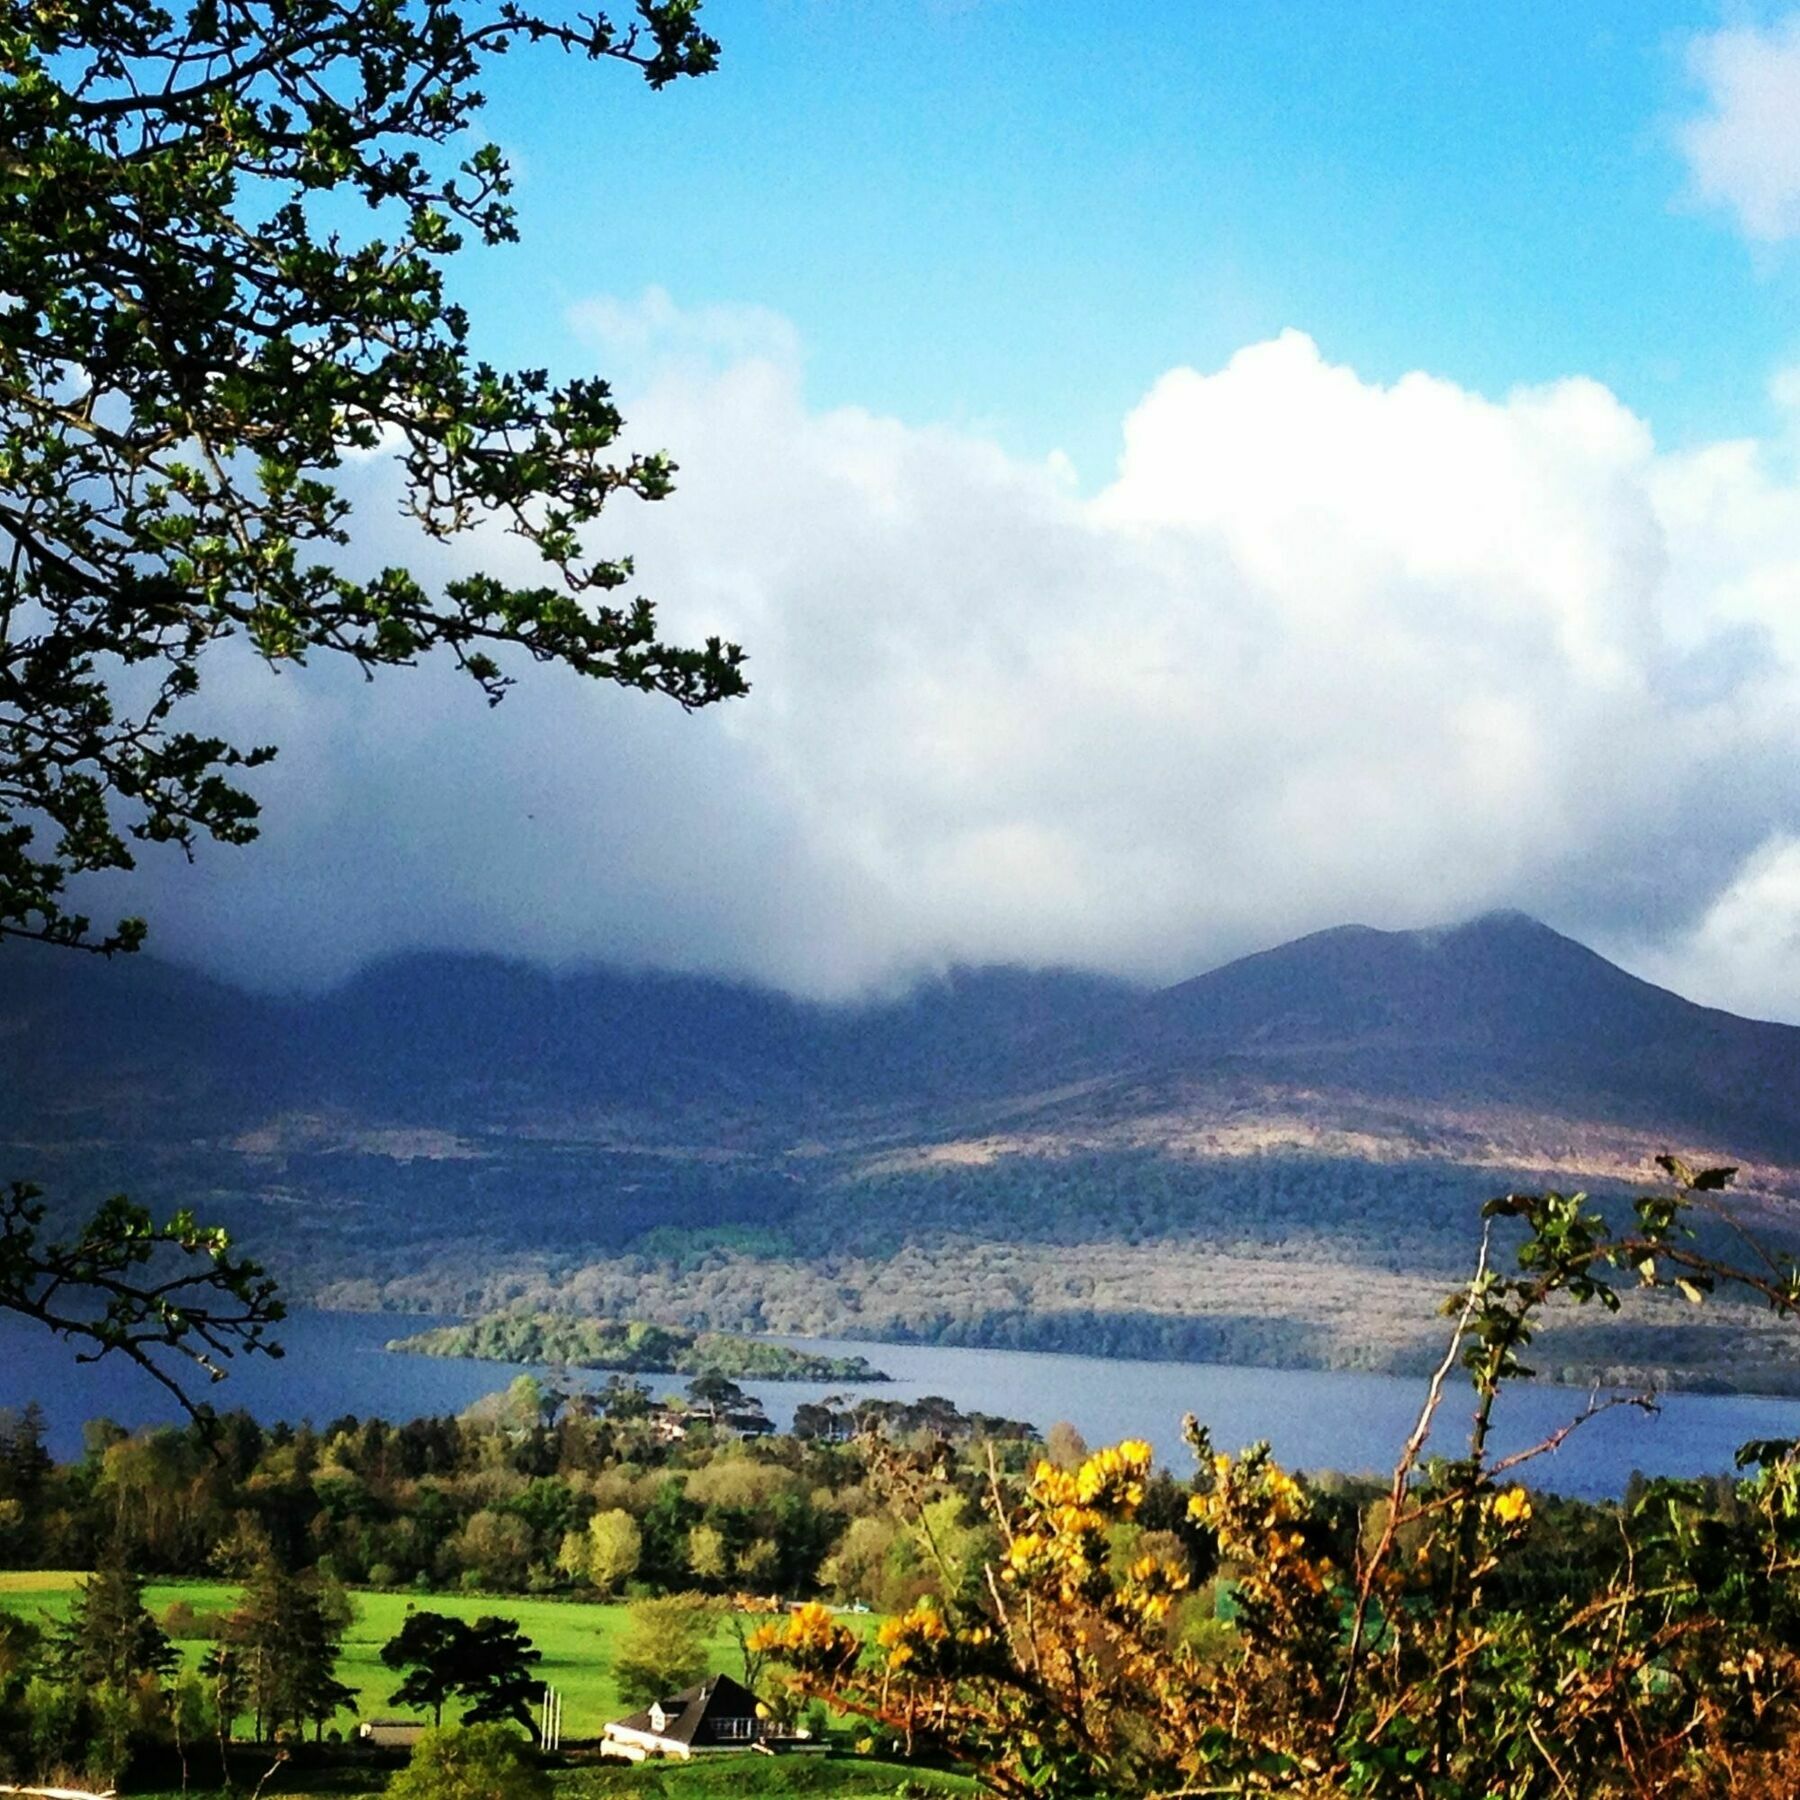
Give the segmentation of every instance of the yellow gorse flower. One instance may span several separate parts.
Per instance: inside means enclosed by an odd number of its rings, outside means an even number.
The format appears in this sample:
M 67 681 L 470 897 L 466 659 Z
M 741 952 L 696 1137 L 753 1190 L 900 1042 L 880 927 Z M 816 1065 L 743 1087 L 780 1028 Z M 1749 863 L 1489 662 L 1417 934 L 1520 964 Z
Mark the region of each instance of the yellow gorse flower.
M 1523 1525 L 1532 1517 L 1532 1509 L 1529 1497 L 1522 1487 L 1515 1486 L 1495 1497 L 1491 1504 L 1493 1514 L 1502 1524 L 1510 1526 Z
M 1015 1536 L 1007 1551 L 1006 1564 L 1008 1573 L 1017 1576 L 1026 1576 L 1043 1572 L 1052 1561 L 1050 1538 L 1035 1532 L 1021 1532 Z
M 1005 1578 L 1017 1582 L 1053 1580 L 1067 1598 L 1097 1581 L 1105 1562 L 1104 1534 L 1111 1525 L 1130 1520 L 1142 1500 L 1153 1457 L 1151 1446 L 1142 1440 L 1128 1440 L 1093 1453 L 1073 1473 L 1041 1459 L 1032 1471 L 1027 1494 L 1027 1518 L 1008 1546 L 1004 1567 Z
M 1222 1454 L 1213 1457 L 1214 1487 L 1189 1501 L 1189 1516 L 1216 1533 L 1223 1553 L 1259 1569 L 1258 1580 L 1315 1596 L 1323 1592 L 1336 1573 L 1329 1559 L 1309 1555 L 1303 1524 L 1311 1517 L 1311 1504 L 1299 1481 L 1270 1460 L 1265 1447 L 1258 1447 L 1235 1459 Z
M 1075 1478 L 1075 1498 L 1082 1506 L 1100 1506 L 1128 1519 L 1142 1501 L 1153 1456 L 1151 1445 L 1141 1440 L 1126 1440 L 1096 1452 L 1082 1465 Z
M 860 1647 L 855 1635 L 837 1624 L 824 1604 L 814 1601 L 796 1608 L 782 1624 L 772 1623 L 759 1627 L 747 1640 L 750 1650 L 775 1652 L 798 1667 L 849 1666 L 855 1661 Z
M 1153 1555 L 1147 1555 L 1136 1560 L 1130 1567 L 1118 1590 L 1120 1599 L 1148 1621 L 1156 1622 L 1166 1615 L 1175 1598 L 1190 1585 L 1187 1570 Z
M 905 1613 L 885 1620 L 878 1629 L 877 1640 L 887 1652 L 887 1667 L 897 1673 L 913 1665 L 929 1661 L 932 1655 L 951 1640 L 952 1634 L 949 1624 L 932 1599 L 926 1596 Z

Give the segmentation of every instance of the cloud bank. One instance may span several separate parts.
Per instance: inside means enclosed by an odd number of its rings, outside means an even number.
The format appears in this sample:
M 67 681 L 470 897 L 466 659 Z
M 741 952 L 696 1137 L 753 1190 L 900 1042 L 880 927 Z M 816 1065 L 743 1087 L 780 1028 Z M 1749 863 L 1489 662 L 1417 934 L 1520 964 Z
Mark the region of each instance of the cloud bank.
M 243 660 L 220 661 L 210 696 L 227 727 L 280 742 L 262 844 L 147 877 L 155 946 L 264 983 L 326 981 L 387 950 L 436 945 L 727 972 L 821 996 L 880 989 L 952 962 L 1064 963 L 1170 980 L 1303 931 L 1354 919 L 1397 928 L 1519 905 L 1704 999 L 1800 1020 L 1800 488 L 1789 443 L 1729 442 L 1674 456 L 1604 387 L 1576 378 L 1489 399 L 1422 372 L 1383 387 L 1333 363 L 1298 331 L 1246 347 L 1218 370 L 1173 369 L 1128 414 L 1114 478 L 1084 492 L 1063 459 L 1023 463 L 973 434 L 807 404 L 797 346 L 765 313 L 685 315 L 657 296 L 584 306 L 572 320 L 601 366 L 621 343 L 646 371 L 630 410 L 640 440 L 671 447 L 683 467 L 675 499 L 613 521 L 673 634 L 721 631 L 750 647 L 751 697 L 701 716 L 532 670 L 497 712 L 446 671 L 361 680 L 324 668 L 278 678 Z M 385 470 L 361 470 L 365 527 L 391 516 Z
M 1800 13 L 1793 13 L 1766 28 L 1742 24 L 1695 37 L 1689 48 L 1689 69 L 1706 98 L 1704 111 L 1681 127 L 1677 141 L 1688 162 L 1695 196 L 1702 202 L 1729 210 L 1745 237 L 1770 244 L 1800 235 Z

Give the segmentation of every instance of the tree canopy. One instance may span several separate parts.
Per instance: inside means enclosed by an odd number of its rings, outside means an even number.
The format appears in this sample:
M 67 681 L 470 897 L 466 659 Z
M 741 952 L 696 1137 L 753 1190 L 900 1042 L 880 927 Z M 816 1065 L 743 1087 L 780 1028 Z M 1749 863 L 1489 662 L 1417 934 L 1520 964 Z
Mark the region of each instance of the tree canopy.
M 635 1707 L 677 1692 L 703 1679 L 711 1667 L 713 1631 L 717 1614 L 702 1596 L 691 1594 L 671 1594 L 634 1601 L 629 1608 L 626 1626 L 614 1657 L 612 1673 L 622 1704 Z
M 195 0 L 180 10 L 105 0 L 9 1 L 0 19 L 0 550 L 0 932 L 101 949 L 134 948 L 145 927 L 132 917 L 96 934 L 67 894 L 72 876 L 132 867 L 134 844 L 253 838 L 258 807 L 240 778 L 275 752 L 185 728 L 208 646 L 240 637 L 273 666 L 336 652 L 370 672 L 444 651 L 496 702 L 510 683 L 506 651 L 700 707 L 744 690 L 737 647 L 663 643 L 649 601 L 623 598 L 630 561 L 591 555 L 583 536 L 612 495 L 665 496 L 674 467 L 664 456 L 616 454 L 621 419 L 605 381 L 497 369 L 474 354 L 467 315 L 446 298 L 444 267 L 470 237 L 493 246 L 516 236 L 507 165 L 493 145 L 456 155 L 483 101 L 478 82 L 490 59 L 525 44 L 634 67 L 654 88 L 713 68 L 718 46 L 697 25 L 698 0 L 641 0 L 628 26 L 598 14 L 572 20 L 508 3 L 464 13 L 431 0 Z M 387 449 L 401 462 L 405 511 L 440 541 L 491 521 L 526 541 L 544 564 L 540 586 L 476 572 L 431 589 L 402 567 L 364 567 L 337 474 L 347 456 Z M 344 236 L 345 200 L 366 202 L 379 236 Z
M 531 1672 L 541 1655 L 513 1620 L 488 1615 L 471 1622 L 429 1611 L 411 1612 L 401 1630 L 381 1648 L 381 1660 L 388 1669 L 405 1672 L 405 1679 L 391 1697 L 393 1705 L 431 1711 L 434 1725 L 441 1724 L 444 1703 L 455 1696 L 469 1703 L 461 1718 L 464 1724 L 516 1722 L 536 1736 L 531 1706 L 541 1695 L 543 1682 Z
M 387 1790 L 394 1800 L 549 1800 L 552 1789 L 548 1775 L 517 1735 L 498 1724 L 478 1724 L 427 1731 L 414 1748 L 406 1766 L 392 1777 Z

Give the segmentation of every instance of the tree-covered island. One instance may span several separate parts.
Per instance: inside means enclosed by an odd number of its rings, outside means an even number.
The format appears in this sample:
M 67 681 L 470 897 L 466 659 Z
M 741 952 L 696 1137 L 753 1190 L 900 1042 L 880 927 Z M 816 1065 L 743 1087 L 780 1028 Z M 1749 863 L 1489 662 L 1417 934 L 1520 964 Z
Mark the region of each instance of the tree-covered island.
M 586 1319 L 554 1313 L 506 1311 L 388 1341 L 386 1349 L 398 1352 L 634 1373 L 709 1374 L 744 1379 L 872 1383 L 890 1379 L 861 1356 L 836 1357 L 794 1349 L 771 1340 L 636 1321 Z

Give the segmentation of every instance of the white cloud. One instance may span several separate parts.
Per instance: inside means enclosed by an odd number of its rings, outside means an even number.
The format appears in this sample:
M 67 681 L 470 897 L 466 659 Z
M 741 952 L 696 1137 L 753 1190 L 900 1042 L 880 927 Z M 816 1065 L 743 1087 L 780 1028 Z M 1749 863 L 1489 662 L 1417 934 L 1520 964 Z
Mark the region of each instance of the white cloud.
M 798 366 L 801 348 L 798 334 L 790 320 L 769 308 L 750 304 L 716 304 L 679 307 L 665 289 L 652 285 L 634 300 L 595 295 L 568 308 L 568 324 L 582 342 L 599 352 L 607 369 L 624 380 L 647 368 L 679 360 L 707 367 L 758 359 L 786 367 Z
M 1800 836 L 1783 834 L 1770 839 L 1745 860 L 1692 928 L 1641 961 L 1641 970 L 1652 978 L 1699 990 L 1710 1002 L 1757 1018 L 1794 1010 L 1794 998 L 1800 995 Z
M 1743 234 L 1758 242 L 1777 242 L 1800 235 L 1800 13 L 1793 13 L 1769 27 L 1733 26 L 1695 38 L 1689 48 L 1689 68 L 1705 95 L 1705 111 L 1681 125 L 1677 140 L 1688 162 L 1695 196 L 1704 203 L 1729 209 Z
M 1211 372 L 1171 371 L 1128 416 L 1117 480 L 1085 498 L 1058 462 L 1023 464 L 971 434 L 805 404 L 796 358 L 670 363 L 630 404 L 638 438 L 672 448 L 684 471 L 674 500 L 619 516 L 615 529 L 674 635 L 721 631 L 751 648 L 752 697 L 691 720 L 656 702 L 533 672 L 494 714 L 446 673 L 388 677 L 372 691 L 339 670 L 276 683 L 248 662 L 220 665 L 215 704 L 258 737 L 272 693 L 283 703 L 266 843 L 158 881 L 160 942 L 247 972 L 323 977 L 384 948 L 437 943 L 730 970 L 816 993 L 841 993 L 950 961 L 1062 961 L 1172 979 L 1230 954 L 1343 920 L 1425 925 L 1512 903 L 1587 937 L 1669 951 L 1660 971 L 1702 998 L 1745 995 L 1743 964 L 1692 925 L 1765 847 L 1800 839 L 1800 495 L 1784 449 L 1738 442 L 1671 457 L 1606 389 L 1578 379 L 1488 399 L 1423 373 L 1378 386 L 1288 332 Z M 1759 1009 L 1800 1018 L 1800 965 L 1776 963 Z

